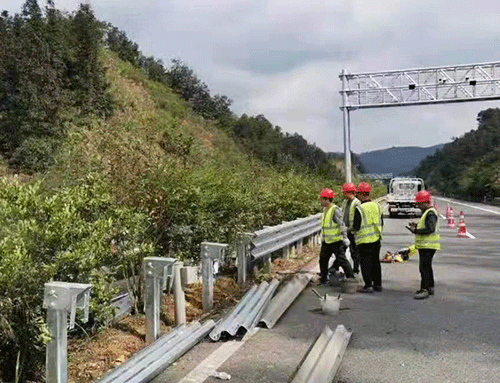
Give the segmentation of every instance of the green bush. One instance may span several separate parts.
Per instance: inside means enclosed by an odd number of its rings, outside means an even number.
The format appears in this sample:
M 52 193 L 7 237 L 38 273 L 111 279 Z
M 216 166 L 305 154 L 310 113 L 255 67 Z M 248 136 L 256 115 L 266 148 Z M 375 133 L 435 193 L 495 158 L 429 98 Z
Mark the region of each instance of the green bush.
M 54 160 L 53 158 L 54 152 L 60 141 L 58 141 L 52 138 L 40 137 L 42 138 L 34 137 L 29 137 L 23 141 L 21 145 L 17 147 L 12 156 L 9 160 L 8 163 L 11 167 L 22 170 L 26 172 L 41 172 L 46 170 L 53 164 Z
M 0 369 L 0 380 L 12 380 L 18 352 L 19 352 L 22 377 L 34 379 L 33 373 L 42 370 L 45 352 L 46 330 L 44 323 L 44 312 L 42 308 L 44 284 L 52 280 L 83 283 L 90 283 L 94 286 L 91 300 L 92 326 L 98 326 L 108 321 L 113 314 L 109 302 L 116 292 L 111 288 L 110 282 L 139 271 L 143 257 L 153 254 L 153 247 L 145 237 L 149 224 L 147 215 L 124 208 L 116 208 L 107 185 L 90 175 L 81 185 L 61 190 L 51 195 L 44 190 L 40 181 L 27 186 L 18 183 L 4 184 L 0 187 Z
M 321 186 L 321 180 L 311 176 L 301 175 L 291 171 L 287 173 L 279 173 L 254 161 L 242 161 L 229 164 L 226 159 L 216 157 L 212 163 L 198 164 L 194 166 L 166 166 L 144 180 L 142 199 L 149 205 L 154 224 L 152 238 L 157 239 L 157 249 L 163 254 L 168 254 L 185 259 L 198 260 L 200 242 L 207 241 L 233 244 L 238 232 L 259 230 L 265 225 L 273 225 L 319 212 L 318 194 Z

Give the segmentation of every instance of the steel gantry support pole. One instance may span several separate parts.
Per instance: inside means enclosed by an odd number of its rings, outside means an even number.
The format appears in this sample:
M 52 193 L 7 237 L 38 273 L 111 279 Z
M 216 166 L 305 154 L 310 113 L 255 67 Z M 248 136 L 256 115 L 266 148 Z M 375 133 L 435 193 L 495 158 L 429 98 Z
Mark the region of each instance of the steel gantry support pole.
M 342 80 L 342 99 L 343 103 L 342 107 L 343 115 L 344 141 L 345 170 L 346 182 L 351 184 L 352 180 L 351 160 L 350 137 L 350 123 L 348 101 L 347 94 L 346 73 L 343 69 L 341 74 Z

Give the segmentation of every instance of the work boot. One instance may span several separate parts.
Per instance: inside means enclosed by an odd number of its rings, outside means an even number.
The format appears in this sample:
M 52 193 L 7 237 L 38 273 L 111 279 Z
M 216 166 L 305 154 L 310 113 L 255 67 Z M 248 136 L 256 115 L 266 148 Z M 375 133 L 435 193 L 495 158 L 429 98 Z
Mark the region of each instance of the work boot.
M 364 286 L 360 288 L 357 291 L 361 293 L 373 293 L 373 288 L 370 286 Z
M 382 290 L 382 286 L 373 286 L 373 290 L 377 292 L 381 292 Z
M 321 285 L 325 286 L 329 284 L 329 280 L 326 280 L 318 279 L 313 281 L 312 280 L 311 285 L 319 286 L 323 286 Z
M 433 287 L 429 287 L 428 289 L 427 287 L 427 290 L 429 294 L 430 295 L 434 295 L 434 289 Z
M 415 292 L 414 299 L 425 299 L 429 297 L 429 293 L 428 290 L 424 289 L 422 289 Z

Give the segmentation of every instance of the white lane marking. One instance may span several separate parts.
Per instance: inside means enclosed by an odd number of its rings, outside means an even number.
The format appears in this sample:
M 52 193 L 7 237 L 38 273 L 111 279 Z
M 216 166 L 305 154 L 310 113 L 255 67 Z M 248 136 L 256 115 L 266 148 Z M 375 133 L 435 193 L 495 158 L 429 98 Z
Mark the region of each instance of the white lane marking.
M 468 207 L 480 210 L 494 214 L 500 215 L 500 212 L 487 209 L 459 202 L 454 201 L 440 197 L 436 197 L 436 199 L 451 203 Z
M 444 215 L 440 214 L 440 216 L 442 219 L 446 219 L 446 217 Z
M 466 232 L 466 234 L 469 238 L 473 239 L 477 238 L 471 234 L 472 233 Z
M 260 330 L 259 326 L 255 328 L 249 332 L 247 332 L 241 341 L 228 341 L 218 348 L 209 356 L 204 360 L 187 375 L 177 383 L 202 383 L 210 376 L 232 355 L 252 336 Z

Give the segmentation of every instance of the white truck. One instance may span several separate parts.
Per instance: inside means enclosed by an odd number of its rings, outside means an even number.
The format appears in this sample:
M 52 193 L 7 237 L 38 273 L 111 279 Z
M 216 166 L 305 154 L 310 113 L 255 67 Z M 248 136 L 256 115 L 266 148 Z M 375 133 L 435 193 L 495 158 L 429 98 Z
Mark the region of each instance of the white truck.
M 387 199 L 389 215 L 390 217 L 394 217 L 400 214 L 412 216 L 417 216 L 421 214 L 420 210 L 417 207 L 415 201 L 415 195 L 421 190 L 425 189 L 424 182 L 421 178 L 399 177 L 395 177 L 390 180 Z

